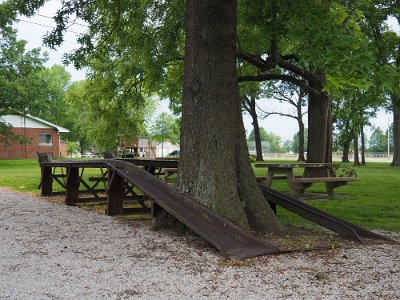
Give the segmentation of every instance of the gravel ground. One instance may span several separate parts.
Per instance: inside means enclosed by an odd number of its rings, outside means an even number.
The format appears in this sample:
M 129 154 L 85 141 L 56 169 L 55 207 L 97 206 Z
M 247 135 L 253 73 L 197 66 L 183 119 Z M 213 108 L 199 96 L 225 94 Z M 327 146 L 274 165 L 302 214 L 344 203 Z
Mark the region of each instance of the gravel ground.
M 42 199 L 0 188 L 0 299 L 134 299 L 185 299 L 189 298 L 238 299 L 400 299 L 400 246 L 387 244 L 364 246 L 318 251 L 265 256 L 244 261 L 227 261 L 216 250 L 192 236 L 183 236 L 169 231 L 151 232 L 143 223 L 126 223 L 114 218 L 78 208 L 47 202 Z

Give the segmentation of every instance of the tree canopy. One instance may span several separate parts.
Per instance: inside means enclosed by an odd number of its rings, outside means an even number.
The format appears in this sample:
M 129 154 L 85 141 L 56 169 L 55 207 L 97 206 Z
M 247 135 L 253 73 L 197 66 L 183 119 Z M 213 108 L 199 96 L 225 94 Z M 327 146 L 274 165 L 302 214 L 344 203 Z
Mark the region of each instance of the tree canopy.
M 4 113 L 6 110 L 13 109 L 22 112 L 27 109 L 32 99 L 36 98 L 40 90 L 38 87 L 40 81 L 38 73 L 44 68 L 44 63 L 47 59 L 46 55 L 41 53 L 40 49 L 26 50 L 26 42 L 17 39 L 15 30 L 9 28 L 3 28 L 0 32 L 0 108 Z

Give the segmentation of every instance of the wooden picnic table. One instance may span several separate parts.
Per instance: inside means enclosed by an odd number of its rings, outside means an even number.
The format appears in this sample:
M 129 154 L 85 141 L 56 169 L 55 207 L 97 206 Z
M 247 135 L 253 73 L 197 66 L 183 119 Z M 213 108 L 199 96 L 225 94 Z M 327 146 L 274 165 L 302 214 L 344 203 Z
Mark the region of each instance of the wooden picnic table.
M 53 182 L 55 181 L 64 189 L 65 199 L 65 203 L 69 205 L 73 205 L 84 202 L 88 202 L 108 200 L 108 214 L 120 214 L 119 208 L 123 206 L 116 204 L 117 210 L 113 209 L 115 200 L 109 202 L 109 178 L 113 177 L 112 171 L 108 170 L 105 162 L 108 160 L 53 160 L 49 159 L 45 161 L 39 161 L 41 169 L 41 181 L 40 186 L 42 196 L 49 196 L 59 194 L 53 192 Z M 143 167 L 146 171 L 157 177 L 164 175 L 164 168 L 169 168 L 169 174 L 178 167 L 178 160 L 146 159 L 114 159 Z M 143 196 L 136 193 L 134 187 L 125 182 L 122 185 L 124 189 L 120 202 L 124 199 L 131 199 L 139 202 L 142 208 L 137 208 L 135 212 L 142 212 L 151 210 L 145 205 Z M 93 168 L 100 169 L 100 174 L 96 176 L 92 176 L 88 178 L 83 176 L 84 172 L 88 168 Z M 85 194 L 85 198 L 82 198 L 81 194 Z M 107 192 L 107 198 L 103 195 Z M 130 210 L 124 208 L 124 212 Z
M 68 204 L 76 204 L 79 200 L 80 184 L 86 188 L 85 192 L 92 194 L 96 200 L 101 200 L 101 197 L 97 193 L 105 191 L 105 187 L 100 189 L 98 184 L 107 182 L 108 172 L 104 170 L 104 160 L 82 160 L 78 161 L 74 160 L 51 160 L 53 161 L 40 162 L 40 166 L 42 171 L 41 180 L 41 194 L 44 196 L 50 196 L 55 194 L 53 191 L 53 178 L 65 189 L 65 202 Z M 100 169 L 101 173 L 101 176 L 89 181 L 95 181 L 93 185 L 92 185 L 83 178 L 84 169 L 91 168 Z M 63 176 L 66 179 L 61 182 L 58 178 Z M 57 167 L 62 172 L 57 174 Z
M 305 189 L 309 187 L 314 183 L 319 182 L 325 183 L 328 196 L 333 196 L 333 189 L 346 184 L 357 179 L 354 177 L 336 177 L 334 169 L 340 166 L 340 164 L 326 163 L 262 163 L 254 165 L 255 167 L 262 168 L 268 168 L 266 176 L 264 179 L 265 183 L 270 188 L 274 179 L 287 179 L 289 188 L 293 197 L 299 194 L 303 194 Z M 294 175 L 294 168 L 304 168 L 303 174 L 299 176 Z
M 124 158 L 120 158 L 116 160 L 118 160 L 127 162 L 138 166 L 142 166 L 145 170 L 158 177 L 165 174 L 163 174 L 163 169 L 166 168 L 173 169 L 177 169 L 178 167 L 178 160 L 176 159 L 141 159 L 143 158 L 136 159 Z

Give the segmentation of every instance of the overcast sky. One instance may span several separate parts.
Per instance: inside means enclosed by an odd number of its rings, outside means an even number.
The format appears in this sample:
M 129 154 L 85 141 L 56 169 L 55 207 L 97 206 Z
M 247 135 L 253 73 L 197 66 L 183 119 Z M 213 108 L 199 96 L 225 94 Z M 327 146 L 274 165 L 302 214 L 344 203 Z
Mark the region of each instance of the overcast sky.
M 18 38 L 28 41 L 27 48 L 41 47 L 45 51 L 49 52 L 49 60 L 46 66 L 51 66 L 55 64 L 62 64 L 62 57 L 64 53 L 68 53 L 77 47 L 76 39 L 78 34 L 85 31 L 85 26 L 77 25 L 72 25 L 69 29 L 70 31 L 65 34 L 63 45 L 55 50 L 52 50 L 42 45 L 42 37 L 54 26 L 54 22 L 51 18 L 59 6 L 59 2 L 54 0 L 47 3 L 38 13 L 35 17 L 29 19 L 25 17 L 21 16 L 20 21 L 16 26 L 18 33 Z M 268 132 L 272 132 L 281 136 L 283 141 L 291 139 L 298 130 L 297 123 L 294 119 L 273 115 L 263 120 L 259 120 L 261 126 Z M 260 102 L 260 106 L 267 110 L 272 108 L 276 111 L 290 113 L 294 110 L 286 105 L 279 104 L 277 101 L 266 100 Z M 384 111 L 380 111 L 377 118 L 371 121 L 374 126 L 379 126 L 382 130 L 386 130 L 388 125 L 388 121 L 392 122 L 392 115 L 387 115 Z M 71 65 L 65 67 L 72 76 L 72 81 L 77 81 L 85 78 L 85 70 L 75 70 Z M 244 115 L 244 120 L 245 126 L 248 131 L 252 130 L 251 119 L 248 115 Z M 160 105 L 160 111 L 167 111 L 168 101 L 163 101 Z M 391 20 L 390 26 L 399 30 L 399 26 L 395 20 Z M 305 118 L 305 125 L 307 123 Z

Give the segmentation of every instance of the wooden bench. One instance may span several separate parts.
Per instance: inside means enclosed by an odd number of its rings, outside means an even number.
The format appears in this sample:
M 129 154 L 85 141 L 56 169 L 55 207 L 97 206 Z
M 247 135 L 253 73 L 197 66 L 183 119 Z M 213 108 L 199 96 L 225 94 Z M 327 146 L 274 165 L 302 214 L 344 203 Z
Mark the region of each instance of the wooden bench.
M 292 181 L 292 194 L 294 195 L 297 193 L 303 194 L 305 189 L 309 187 L 314 183 L 322 182 L 325 183 L 326 189 L 329 196 L 333 196 L 333 189 L 337 187 L 346 185 L 350 181 L 354 181 L 358 179 L 355 177 L 295 177 Z

